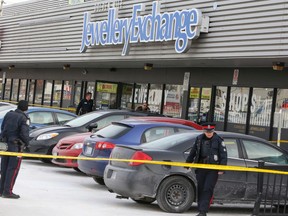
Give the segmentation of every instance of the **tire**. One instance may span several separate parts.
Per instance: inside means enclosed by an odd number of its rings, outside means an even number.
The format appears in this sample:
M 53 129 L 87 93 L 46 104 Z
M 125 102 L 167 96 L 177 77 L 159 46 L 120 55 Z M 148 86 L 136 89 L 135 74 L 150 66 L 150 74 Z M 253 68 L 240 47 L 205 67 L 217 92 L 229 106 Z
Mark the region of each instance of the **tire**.
M 174 213 L 181 213 L 186 211 L 192 206 L 193 202 L 195 199 L 195 188 L 191 182 L 187 179 L 185 177 L 179 176 L 173 176 L 164 180 L 160 185 L 158 189 L 156 197 L 159 207 L 163 210 L 167 212 Z
M 41 161 L 45 163 L 52 164 L 52 158 L 40 158 Z M 48 149 L 46 156 L 47 155 L 52 155 L 52 151 L 53 149 L 56 145 L 57 144 L 53 145 Z
M 101 185 L 105 185 L 104 179 L 101 177 L 93 176 L 92 179 L 93 177 L 94 181 Z
M 137 199 L 130 198 L 137 203 L 142 204 L 149 204 L 153 203 L 156 199 L 155 198 L 151 198 L 145 197 L 147 198 Z

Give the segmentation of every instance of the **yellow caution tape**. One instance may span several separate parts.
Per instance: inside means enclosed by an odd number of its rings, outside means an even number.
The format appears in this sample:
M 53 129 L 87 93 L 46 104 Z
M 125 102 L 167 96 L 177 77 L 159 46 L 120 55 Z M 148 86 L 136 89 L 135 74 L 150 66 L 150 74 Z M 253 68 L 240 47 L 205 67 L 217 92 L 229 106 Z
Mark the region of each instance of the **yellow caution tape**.
M 8 156 L 23 157 L 35 158 L 66 159 L 84 160 L 99 161 L 109 161 L 130 162 L 138 162 L 142 163 L 158 165 L 175 166 L 183 167 L 209 169 L 225 171 L 232 171 L 251 172 L 266 173 L 277 174 L 281 174 L 288 175 L 288 172 L 275 170 L 268 169 L 264 169 L 248 167 L 234 166 L 222 165 L 202 164 L 179 162 L 156 161 L 139 160 L 123 159 L 101 158 L 93 158 L 81 157 L 63 156 L 45 155 L 26 153 L 4 152 L 0 151 L 0 155 L 4 156 Z

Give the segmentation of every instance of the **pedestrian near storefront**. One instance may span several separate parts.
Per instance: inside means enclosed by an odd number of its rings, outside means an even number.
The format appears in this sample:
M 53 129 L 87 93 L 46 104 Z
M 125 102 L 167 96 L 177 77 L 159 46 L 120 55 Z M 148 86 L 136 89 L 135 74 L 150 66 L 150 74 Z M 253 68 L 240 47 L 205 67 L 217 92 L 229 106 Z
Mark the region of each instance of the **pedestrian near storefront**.
M 137 107 L 136 110 L 136 111 L 149 112 L 150 112 L 150 107 L 149 109 L 148 103 L 143 103 L 143 104 Z
M 227 165 L 227 150 L 222 138 L 214 131 L 216 125 L 208 122 L 203 124 L 203 133 L 197 137 L 188 157 L 186 163 L 214 164 L 221 165 Z M 208 169 L 196 169 L 195 172 L 196 173 L 197 185 L 198 208 L 199 214 L 196 216 L 206 216 L 210 206 L 213 196 L 213 191 L 218 179 L 218 175 L 224 174 L 223 171 Z
M 92 94 L 91 92 L 87 92 L 85 95 L 85 98 L 80 101 L 77 107 L 76 111 L 76 115 L 81 115 L 91 112 L 93 109 L 93 100 L 90 98 L 92 98 Z
M 8 147 L 7 152 L 23 152 L 23 149 L 28 146 L 29 142 L 29 129 L 30 121 L 28 117 L 25 113 L 28 109 L 28 102 L 23 100 L 19 101 L 16 111 L 9 111 L 4 117 L 1 127 L 1 139 L 7 142 Z M 22 159 L 21 157 L 9 156 L 1 156 L 1 168 L 0 191 L 0 195 L 4 198 L 8 198 L 17 199 L 21 197 L 13 192 L 13 188 L 17 178 L 21 163 Z

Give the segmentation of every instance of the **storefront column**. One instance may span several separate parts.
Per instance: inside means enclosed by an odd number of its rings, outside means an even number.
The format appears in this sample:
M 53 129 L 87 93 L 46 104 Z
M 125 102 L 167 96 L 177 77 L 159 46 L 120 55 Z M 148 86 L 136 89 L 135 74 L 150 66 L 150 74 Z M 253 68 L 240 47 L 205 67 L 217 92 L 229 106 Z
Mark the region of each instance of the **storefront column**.
M 183 85 L 183 100 L 182 109 L 181 118 L 183 119 L 187 119 L 188 117 L 189 100 L 190 92 L 190 72 L 185 72 L 184 76 Z

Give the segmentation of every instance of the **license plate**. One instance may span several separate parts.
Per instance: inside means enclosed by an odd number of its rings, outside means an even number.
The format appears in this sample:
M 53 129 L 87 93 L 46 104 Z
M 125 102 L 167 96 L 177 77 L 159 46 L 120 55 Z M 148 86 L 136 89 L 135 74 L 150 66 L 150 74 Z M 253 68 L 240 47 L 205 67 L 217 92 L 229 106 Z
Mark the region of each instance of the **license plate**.
M 53 152 L 53 156 L 58 156 L 58 152 Z
M 89 146 L 87 146 L 85 150 L 85 154 L 87 155 L 91 155 L 92 153 L 93 148 Z

